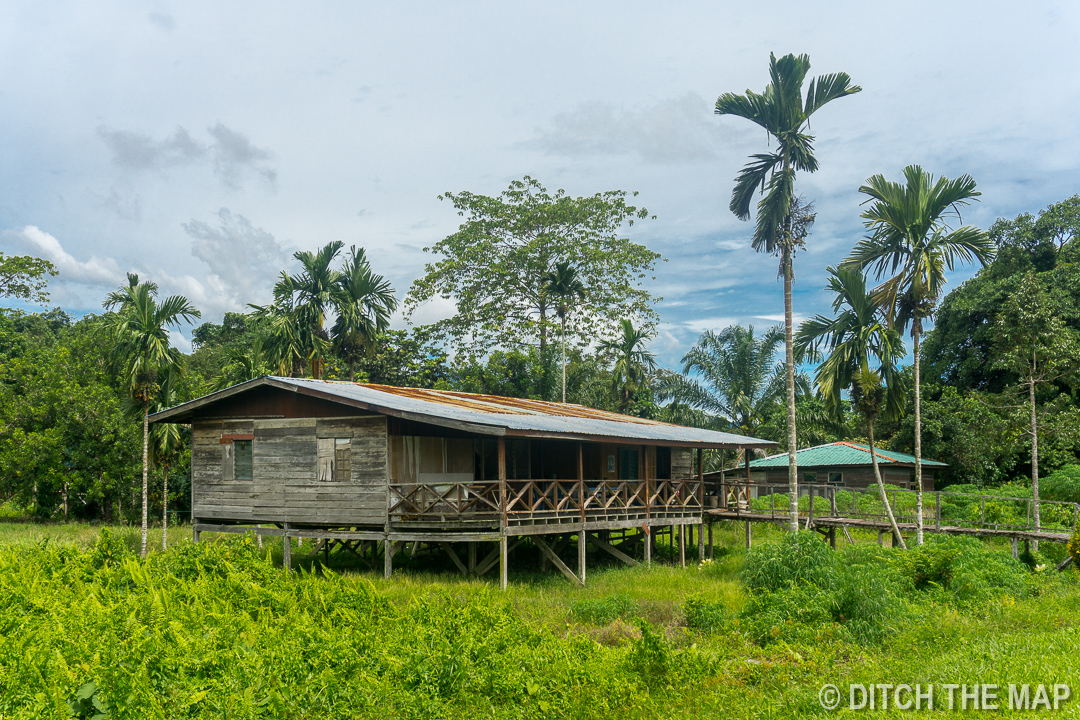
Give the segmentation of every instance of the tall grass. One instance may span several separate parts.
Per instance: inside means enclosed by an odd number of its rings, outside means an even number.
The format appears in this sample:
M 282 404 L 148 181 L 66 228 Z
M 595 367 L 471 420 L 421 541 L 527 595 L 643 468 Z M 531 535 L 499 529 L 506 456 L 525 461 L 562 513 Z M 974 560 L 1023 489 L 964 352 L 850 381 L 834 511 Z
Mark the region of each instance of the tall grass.
M 26 529 L 25 539 L 0 544 L 0 718 L 94 717 L 131 718 L 503 718 L 802 717 L 823 715 L 816 697 L 821 684 L 867 678 L 877 681 L 993 682 L 999 680 L 1080 683 L 1075 659 L 1080 648 L 1080 573 L 1032 573 L 1001 549 L 950 544 L 929 546 L 924 558 L 868 543 L 834 553 L 815 537 L 762 530 L 750 554 L 738 549 L 739 527 L 717 527 L 717 561 L 700 567 L 590 568 L 588 587 L 577 588 L 554 576 L 518 575 L 506 594 L 485 582 L 407 570 L 388 581 L 370 574 L 322 569 L 313 559 L 288 575 L 277 565 L 278 547 L 257 548 L 248 537 L 195 545 L 178 537 L 175 548 L 140 561 L 125 534 L 42 538 L 55 528 Z M 987 570 L 989 557 L 1007 559 Z

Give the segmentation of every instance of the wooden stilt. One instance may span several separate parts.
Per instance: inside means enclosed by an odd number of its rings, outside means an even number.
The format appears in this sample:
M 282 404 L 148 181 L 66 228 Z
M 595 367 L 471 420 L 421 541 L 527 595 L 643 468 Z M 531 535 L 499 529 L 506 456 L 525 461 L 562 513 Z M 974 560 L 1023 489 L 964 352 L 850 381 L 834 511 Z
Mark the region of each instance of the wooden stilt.
M 200 542 L 200 531 L 197 529 L 193 528 L 193 542 L 196 543 Z
M 581 584 L 584 585 L 586 577 L 586 556 L 588 541 L 588 535 L 583 528 L 578 534 L 578 574 Z
M 685 531 L 687 526 L 684 525 L 679 527 L 679 561 L 680 567 L 685 568 L 686 564 L 685 552 L 686 550 L 686 533 Z
M 878 542 L 879 546 L 884 546 L 884 531 L 880 530 L 879 529 L 878 536 Z
M 504 533 L 500 536 L 499 543 L 500 586 L 500 590 L 506 590 L 508 586 L 508 556 L 507 539 Z
M 646 567 L 651 567 L 652 557 L 653 541 L 651 529 L 646 525 L 643 531 L 645 533 L 644 540 L 644 560 Z
M 1018 559 L 1019 555 L 1018 546 L 1018 538 L 1012 536 L 1011 543 L 1012 555 L 1014 559 Z
M 836 549 L 836 528 L 832 526 L 829 530 L 829 540 L 831 548 L 834 550 Z
M 745 536 L 746 548 L 749 549 L 752 547 L 752 524 L 748 520 L 745 524 Z
M 711 519 L 708 524 L 708 552 L 709 560 L 714 560 L 714 548 L 713 525 Z
M 388 537 L 383 541 L 384 559 L 384 577 L 388 579 L 391 577 L 393 570 L 393 562 L 394 542 Z
M 283 538 L 283 566 L 286 571 L 291 571 L 291 539 L 288 535 L 289 526 L 286 522 L 283 526 L 285 531 Z
M 703 528 L 699 526 L 696 529 L 698 557 L 698 564 L 703 563 L 705 559 L 705 552 Z
M 474 540 L 468 543 L 468 573 L 470 576 L 476 574 L 477 560 L 477 544 Z

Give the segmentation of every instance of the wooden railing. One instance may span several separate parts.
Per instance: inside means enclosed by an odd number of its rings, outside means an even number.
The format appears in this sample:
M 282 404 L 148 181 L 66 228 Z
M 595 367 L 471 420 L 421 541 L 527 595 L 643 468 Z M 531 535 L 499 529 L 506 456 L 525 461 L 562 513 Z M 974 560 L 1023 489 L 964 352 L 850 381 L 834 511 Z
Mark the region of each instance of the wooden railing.
M 944 526 L 1008 530 L 1034 530 L 1034 500 L 1030 498 L 937 491 L 924 491 L 923 517 L 925 526 Z M 799 513 L 801 517 L 845 517 L 874 520 L 887 518 L 878 487 L 854 488 L 834 485 L 800 484 Z M 721 508 L 765 514 L 773 518 L 787 517 L 789 510 L 788 485 L 726 481 L 719 485 L 720 492 L 717 505 Z M 1080 504 L 1039 499 L 1040 529 L 1059 532 L 1074 531 L 1080 521 Z M 915 523 L 915 491 L 886 486 L 886 495 L 898 523 Z
M 668 517 L 700 514 L 703 506 L 702 483 L 695 478 L 667 480 L 507 480 L 505 505 L 502 501 L 500 481 L 491 480 L 462 483 L 391 483 L 389 511 L 392 521 L 491 521 L 506 518 L 507 522 L 561 520 L 587 520 L 638 517 Z

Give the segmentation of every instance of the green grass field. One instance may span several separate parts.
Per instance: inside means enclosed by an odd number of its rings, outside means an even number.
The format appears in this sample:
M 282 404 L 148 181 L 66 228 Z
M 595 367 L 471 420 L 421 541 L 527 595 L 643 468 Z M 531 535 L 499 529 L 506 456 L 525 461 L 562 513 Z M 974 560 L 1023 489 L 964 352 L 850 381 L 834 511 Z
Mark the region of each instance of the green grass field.
M 766 594 L 752 588 L 773 575 L 744 573 L 748 560 L 738 527 L 717 527 L 715 562 L 683 569 L 660 563 L 649 569 L 590 564 L 588 587 L 577 589 L 558 575 L 533 572 L 528 550 L 519 552 L 506 594 L 488 582 L 464 579 L 423 556 L 396 564 L 393 579 L 358 570 L 347 557 L 332 555 L 328 568 L 294 546 L 295 572 L 287 576 L 280 568 L 280 540 L 257 549 L 251 539 L 208 536 L 196 547 L 184 526 L 170 531 L 170 550 L 142 561 L 132 554 L 139 531 L 113 527 L 102 541 L 101 528 L 74 524 L 38 525 L 0 522 L 0 718 L 388 718 L 599 718 L 714 717 L 760 718 L 910 716 L 898 709 L 828 712 L 818 703 L 821 685 L 850 683 L 1067 684 L 1080 693 L 1080 574 L 1020 570 L 1004 548 L 989 548 L 972 562 L 941 565 L 941 554 L 907 555 L 876 547 L 876 536 L 856 536 L 859 546 L 825 557 L 841 581 L 828 596 L 801 588 Z M 765 569 L 782 533 L 756 528 L 754 563 Z M 1080 702 L 1074 699 L 1045 715 L 1080 717 Z M 941 709 L 941 696 L 932 717 L 970 716 L 971 711 Z M 940 587 L 924 578 L 949 576 L 952 584 Z M 901 578 L 902 571 L 922 580 L 922 588 Z M 151 532 L 151 547 L 161 549 L 159 530 Z

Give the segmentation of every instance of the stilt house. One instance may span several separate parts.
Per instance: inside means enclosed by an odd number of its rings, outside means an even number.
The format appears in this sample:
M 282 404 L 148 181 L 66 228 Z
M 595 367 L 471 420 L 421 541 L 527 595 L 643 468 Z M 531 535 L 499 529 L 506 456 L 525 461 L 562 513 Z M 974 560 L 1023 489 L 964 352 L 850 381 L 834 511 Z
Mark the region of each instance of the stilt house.
M 774 448 L 772 441 L 668 424 L 574 405 L 464 393 L 265 376 L 151 415 L 150 421 L 192 424 L 192 519 L 197 540 L 199 532 L 252 530 L 267 535 L 316 538 L 373 558 L 381 547 L 385 573 L 391 573 L 393 556 L 406 542 L 442 545 L 461 570 L 481 575 L 498 563 L 505 586 L 508 554 L 521 536 L 531 536 L 553 565 L 582 583 L 588 543 L 632 563 L 638 556 L 649 562 L 656 533 L 683 527 L 679 544 L 685 553 L 686 526 L 700 526 L 706 503 L 701 451 L 710 448 Z M 575 574 L 559 555 L 559 544 L 551 536 L 577 539 L 579 566 Z M 467 565 L 450 543 L 466 543 Z M 484 549 L 488 557 L 477 561 L 477 547 Z

